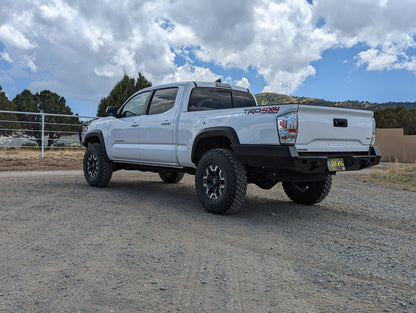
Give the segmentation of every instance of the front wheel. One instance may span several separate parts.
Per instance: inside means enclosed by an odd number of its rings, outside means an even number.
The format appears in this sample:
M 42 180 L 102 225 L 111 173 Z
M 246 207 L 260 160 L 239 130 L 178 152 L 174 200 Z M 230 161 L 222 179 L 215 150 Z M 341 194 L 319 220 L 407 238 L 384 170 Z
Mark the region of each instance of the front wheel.
M 332 175 L 328 174 L 328 175 L 323 181 L 313 182 L 283 182 L 283 188 L 285 192 L 290 199 L 296 203 L 308 205 L 312 205 L 322 201 L 326 198 L 331 188 L 332 184 Z
M 225 149 L 213 149 L 204 154 L 198 164 L 196 171 L 195 179 L 196 191 L 200 201 L 203 206 L 208 212 L 216 214 L 227 214 L 236 213 L 242 205 L 246 194 L 247 184 L 247 180 L 245 168 L 238 160 L 232 151 Z
M 106 156 L 101 144 L 97 143 L 91 143 L 88 147 L 85 153 L 83 163 L 83 170 L 85 178 L 89 185 L 95 187 L 104 187 L 108 184 L 112 177 L 113 167 L 111 162 Z

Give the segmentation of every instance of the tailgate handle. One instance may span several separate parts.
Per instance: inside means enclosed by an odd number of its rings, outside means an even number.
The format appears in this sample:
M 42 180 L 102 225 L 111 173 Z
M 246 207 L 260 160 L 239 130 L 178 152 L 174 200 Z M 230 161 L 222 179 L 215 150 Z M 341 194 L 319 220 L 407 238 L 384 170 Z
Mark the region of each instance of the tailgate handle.
M 348 127 L 348 123 L 347 119 L 341 119 L 335 118 L 334 117 L 333 122 L 334 127 Z

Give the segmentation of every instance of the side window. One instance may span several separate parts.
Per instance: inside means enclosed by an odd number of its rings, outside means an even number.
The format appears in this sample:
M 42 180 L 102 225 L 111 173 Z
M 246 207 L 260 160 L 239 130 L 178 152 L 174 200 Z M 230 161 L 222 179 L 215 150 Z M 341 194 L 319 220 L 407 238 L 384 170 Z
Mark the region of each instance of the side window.
M 173 108 L 178 90 L 178 88 L 168 88 L 166 89 L 162 89 L 155 91 L 150 106 L 148 113 L 149 115 L 152 114 L 160 114 L 168 111 L 172 108 Z
M 233 98 L 233 107 L 237 108 L 246 107 L 252 107 L 256 106 L 256 103 L 253 97 L 250 93 L 246 92 L 238 91 L 234 91 L 232 92 Z
M 216 109 L 222 109 L 231 108 L 232 106 L 231 92 L 226 90 L 221 90 L 214 88 L 198 87 L 193 89 L 189 102 L 188 109 L 190 111 L 194 111 Z
M 150 92 L 146 92 L 139 94 L 131 99 L 126 103 L 122 109 L 121 113 L 121 117 L 125 117 L 141 115 L 143 114 L 146 102 Z

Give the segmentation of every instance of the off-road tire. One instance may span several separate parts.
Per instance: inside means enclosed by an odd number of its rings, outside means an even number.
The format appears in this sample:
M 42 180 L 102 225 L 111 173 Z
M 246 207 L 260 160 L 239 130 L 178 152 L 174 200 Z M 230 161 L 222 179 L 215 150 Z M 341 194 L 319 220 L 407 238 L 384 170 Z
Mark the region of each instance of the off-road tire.
M 299 204 L 312 205 L 320 202 L 326 198 L 331 188 L 332 184 L 332 175 L 328 174 L 325 180 L 316 182 L 283 182 L 283 188 L 288 197 L 294 202 Z
M 162 171 L 164 172 L 160 172 L 159 175 L 163 182 L 171 184 L 177 183 L 181 181 L 184 176 L 184 173 L 177 172 L 171 171 Z
M 113 170 L 113 166 L 111 161 L 106 157 L 105 153 L 101 144 L 97 143 L 91 143 L 88 147 L 85 153 L 83 161 L 83 170 L 85 178 L 89 185 L 95 187 L 103 187 L 107 186 L 111 179 Z
M 204 154 L 198 163 L 195 176 L 195 184 L 198 197 L 202 205 L 208 212 L 216 214 L 230 214 L 238 212 L 244 201 L 247 188 L 247 180 L 245 168 L 238 160 L 232 151 L 225 149 L 213 149 Z

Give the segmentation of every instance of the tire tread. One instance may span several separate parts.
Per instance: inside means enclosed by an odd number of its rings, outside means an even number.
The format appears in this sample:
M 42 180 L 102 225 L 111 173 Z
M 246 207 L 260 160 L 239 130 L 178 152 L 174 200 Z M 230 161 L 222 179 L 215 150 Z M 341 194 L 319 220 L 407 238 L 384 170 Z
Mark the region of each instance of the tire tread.
M 200 175 L 196 174 L 195 177 L 198 196 L 200 198 L 201 202 L 208 212 L 216 214 L 222 214 L 224 215 L 237 213 L 243 204 L 245 198 L 247 187 L 247 178 L 245 168 L 238 160 L 234 153 L 227 149 L 214 149 L 205 153 L 198 164 L 203 163 L 211 158 L 223 160 L 227 164 L 232 167 L 232 170 L 236 180 L 232 182 L 228 182 L 229 187 L 231 190 L 227 193 L 226 200 L 221 206 L 209 206 L 204 200 L 205 195 L 201 193 L 203 192 L 198 190 Z
M 107 186 L 111 179 L 113 171 L 113 166 L 111 161 L 106 156 L 102 147 L 100 143 L 93 143 L 89 145 L 89 146 L 84 156 L 83 165 L 84 175 L 89 185 L 95 187 L 103 187 Z M 90 177 L 87 172 L 87 158 L 90 153 L 95 153 L 98 159 L 99 170 L 95 178 Z

